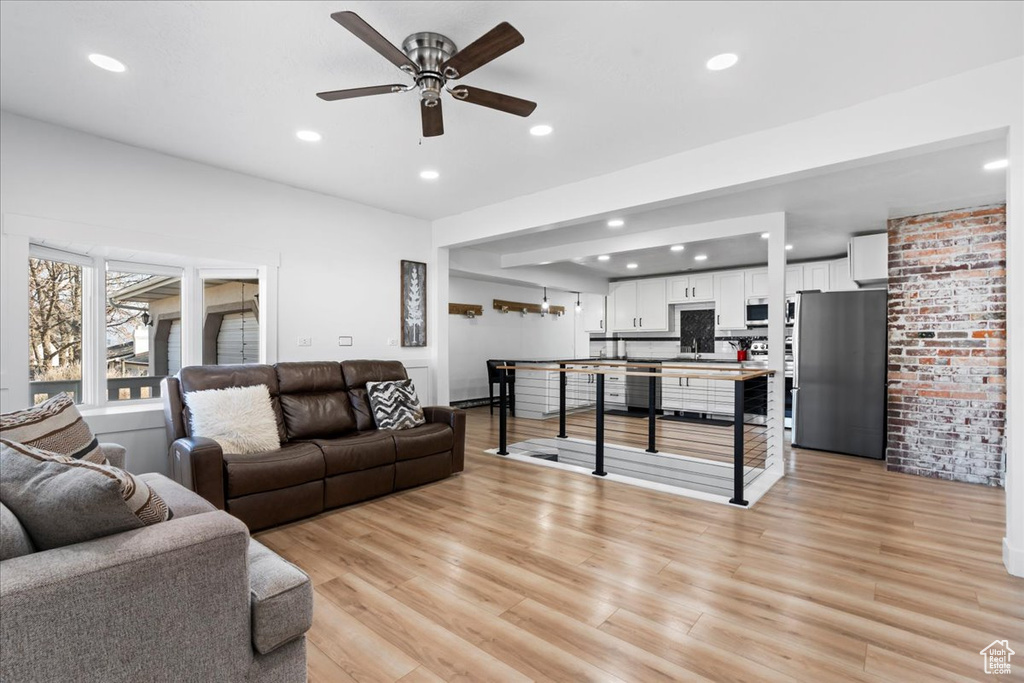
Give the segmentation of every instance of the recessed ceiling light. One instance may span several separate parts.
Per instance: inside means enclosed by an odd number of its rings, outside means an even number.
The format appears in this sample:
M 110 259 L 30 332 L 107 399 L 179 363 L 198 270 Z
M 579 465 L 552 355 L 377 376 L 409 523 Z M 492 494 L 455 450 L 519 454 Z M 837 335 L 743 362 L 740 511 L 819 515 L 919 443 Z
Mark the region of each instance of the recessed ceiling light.
M 301 140 L 307 142 L 317 142 L 322 139 L 322 135 L 316 131 L 308 130 L 300 130 L 296 132 L 296 137 Z
M 440 175 L 438 171 L 434 170 L 427 169 L 420 172 L 419 177 L 425 180 L 434 180 L 438 179 Z
M 784 248 L 788 251 L 793 249 L 793 245 L 791 244 L 787 244 Z
M 727 69 L 735 65 L 739 59 L 737 55 L 732 53 L 725 53 L 714 56 L 707 61 L 706 66 L 709 70 L 716 71 Z
M 538 265 L 549 265 L 553 262 L 549 261 L 543 261 Z
M 549 125 L 545 124 L 539 124 L 541 125 L 536 125 L 530 128 L 530 134 L 534 136 L 547 136 L 553 132 L 553 127 Z
M 98 67 L 111 72 L 121 73 L 126 71 L 126 66 L 118 60 L 106 55 L 93 53 L 88 56 L 89 61 Z
M 627 269 L 634 269 L 638 268 L 638 264 L 636 263 L 629 263 L 626 265 Z
M 612 219 L 607 222 L 608 227 L 615 228 L 620 227 L 624 225 L 624 220 L 620 219 Z
M 761 238 L 763 239 L 767 239 L 770 237 L 770 233 L 766 232 L 761 234 Z
M 606 261 L 610 260 L 611 257 L 608 255 L 600 255 L 596 258 L 600 261 Z
M 679 252 L 684 250 L 685 249 L 684 245 L 677 245 L 670 246 L 670 250 L 674 252 Z
M 984 170 L 997 170 L 1004 169 L 1008 167 L 1009 163 L 1008 159 L 1002 159 L 994 161 L 984 164 Z
M 697 254 L 699 255 L 695 255 L 694 260 L 699 261 L 703 261 L 707 260 L 708 256 L 705 254 Z

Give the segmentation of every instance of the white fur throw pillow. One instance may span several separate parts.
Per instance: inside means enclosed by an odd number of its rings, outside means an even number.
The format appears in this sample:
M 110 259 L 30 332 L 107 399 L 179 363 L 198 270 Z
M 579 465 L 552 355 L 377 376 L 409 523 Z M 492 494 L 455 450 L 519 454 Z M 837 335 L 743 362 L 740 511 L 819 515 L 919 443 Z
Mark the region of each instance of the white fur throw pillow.
M 252 386 L 187 392 L 184 397 L 191 415 L 191 431 L 193 436 L 207 437 L 216 441 L 220 444 L 224 453 L 237 454 L 249 454 L 278 449 L 280 445 L 278 429 L 267 385 Z

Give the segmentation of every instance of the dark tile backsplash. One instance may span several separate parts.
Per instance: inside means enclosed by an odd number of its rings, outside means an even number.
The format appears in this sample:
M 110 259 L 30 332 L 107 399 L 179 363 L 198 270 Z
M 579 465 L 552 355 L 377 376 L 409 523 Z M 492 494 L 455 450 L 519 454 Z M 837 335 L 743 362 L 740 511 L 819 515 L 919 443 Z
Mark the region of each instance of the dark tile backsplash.
M 715 353 L 715 313 L 713 309 L 704 310 L 683 310 L 679 312 L 680 318 L 679 328 L 680 332 L 681 347 L 690 350 L 692 340 L 696 339 L 698 353 Z

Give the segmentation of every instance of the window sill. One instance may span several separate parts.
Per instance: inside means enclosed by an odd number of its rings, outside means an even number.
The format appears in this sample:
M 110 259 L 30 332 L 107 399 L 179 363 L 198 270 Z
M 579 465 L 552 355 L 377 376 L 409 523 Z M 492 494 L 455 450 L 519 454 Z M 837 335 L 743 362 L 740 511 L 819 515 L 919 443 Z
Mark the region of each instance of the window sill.
M 163 405 L 160 399 L 152 400 L 148 400 L 133 401 L 129 404 L 121 405 L 108 405 L 101 407 L 84 408 L 80 409 L 81 415 L 85 418 L 154 412 L 162 413 Z

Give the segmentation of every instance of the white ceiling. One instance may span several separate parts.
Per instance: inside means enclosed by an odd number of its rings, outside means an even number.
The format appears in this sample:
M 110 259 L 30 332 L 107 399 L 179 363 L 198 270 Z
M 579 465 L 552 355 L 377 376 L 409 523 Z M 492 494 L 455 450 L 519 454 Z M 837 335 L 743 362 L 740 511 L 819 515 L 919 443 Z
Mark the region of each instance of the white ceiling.
M 964 2 L 169 2 L 0 2 L 0 108 L 136 145 L 421 217 L 436 218 L 622 168 L 723 139 L 807 117 L 1022 54 L 1021 2 Z M 316 91 L 398 82 L 402 74 L 328 17 L 341 9 L 354 10 L 396 44 L 412 31 L 439 30 L 462 47 L 501 21 L 511 21 L 526 37 L 527 43 L 467 77 L 466 83 L 538 101 L 538 110 L 526 120 L 464 103 L 445 100 L 445 136 L 422 140 L 414 93 L 326 103 L 313 96 Z M 125 61 L 129 71 L 119 75 L 98 70 L 85 59 L 93 51 Z M 727 50 L 741 54 L 739 66 L 714 74 L 703 67 L 708 57 Z M 293 133 L 299 128 L 319 130 L 325 138 L 320 144 L 299 143 Z M 526 133 L 533 123 L 550 123 L 555 134 L 535 139 Z M 441 180 L 427 184 L 417 177 L 425 166 L 440 170 Z
M 639 208 L 618 214 L 627 223 L 619 228 L 608 228 L 604 218 L 473 245 L 473 249 L 500 254 L 537 253 L 537 266 L 543 263 L 545 248 L 571 245 L 614 236 L 623 236 L 671 227 L 781 211 L 787 213 L 787 242 L 794 246 L 787 254 L 788 260 L 808 260 L 844 255 L 849 236 L 885 230 L 887 218 L 1006 201 L 1006 171 L 985 171 L 984 163 L 1006 157 L 1006 139 L 1000 138 L 889 161 L 818 174 L 751 190 L 738 189 L 709 199 L 687 200 L 654 209 Z M 766 243 L 756 235 L 687 243 L 683 252 L 672 252 L 665 247 L 620 251 L 605 263 L 589 257 L 577 262 L 557 262 L 543 266 L 568 274 L 584 268 L 610 278 L 735 267 L 767 262 Z M 696 254 L 709 255 L 704 262 L 693 261 Z M 637 262 L 638 269 L 626 269 L 628 262 Z

